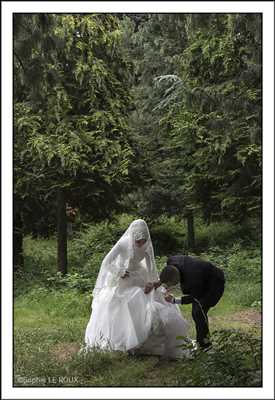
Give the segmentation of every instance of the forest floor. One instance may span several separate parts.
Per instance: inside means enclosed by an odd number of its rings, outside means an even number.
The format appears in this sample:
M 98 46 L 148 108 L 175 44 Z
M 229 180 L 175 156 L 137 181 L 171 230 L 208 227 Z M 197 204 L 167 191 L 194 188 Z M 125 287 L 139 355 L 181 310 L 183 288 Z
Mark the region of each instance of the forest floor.
M 262 320 L 262 313 L 256 310 L 251 309 L 248 309 L 233 313 L 225 316 L 215 316 L 209 317 L 209 322 L 210 326 L 216 326 L 222 327 L 222 326 L 226 327 L 231 321 L 233 325 L 243 329 L 244 331 L 252 329 L 250 328 L 260 329 Z M 77 343 L 60 343 L 52 347 L 52 355 L 62 362 L 70 359 L 75 354 L 80 350 L 80 345 Z
M 212 349 L 206 353 L 198 352 L 192 358 L 174 362 L 162 360 L 154 356 L 132 356 L 119 352 L 110 353 L 92 352 L 87 356 L 79 353 L 90 311 L 86 295 L 75 292 L 48 292 L 44 290 L 17 297 L 14 306 L 15 367 L 14 386 L 67 386 L 90 387 L 158 387 L 239 386 L 256 387 L 261 385 L 260 349 L 261 333 L 261 313 L 252 307 L 242 307 L 234 303 L 232 293 L 229 288 L 217 306 L 209 311 L 209 324 L 214 343 Z M 190 337 L 195 338 L 195 330 L 191 315 L 191 305 L 181 306 L 184 316 L 190 323 Z
M 215 323 L 219 322 L 220 325 L 224 321 L 231 321 L 239 326 L 243 326 L 245 328 L 249 329 L 251 326 L 256 327 L 260 327 L 261 325 L 262 315 L 259 311 L 251 309 L 247 309 L 241 311 L 226 315 L 227 316 L 215 316 L 209 317 L 209 322 L 211 326 L 213 322 Z

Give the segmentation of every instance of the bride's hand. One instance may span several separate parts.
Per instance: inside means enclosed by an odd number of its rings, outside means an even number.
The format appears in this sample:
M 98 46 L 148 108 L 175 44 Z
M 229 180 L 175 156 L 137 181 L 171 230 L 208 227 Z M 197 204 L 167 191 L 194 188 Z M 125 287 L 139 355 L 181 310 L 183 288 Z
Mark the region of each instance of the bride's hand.
M 154 288 L 154 284 L 151 282 L 150 282 L 146 284 L 144 289 L 144 293 L 146 294 L 150 293 L 153 288 Z
M 164 297 L 167 302 L 172 303 L 174 302 L 174 296 L 172 294 L 168 293 L 164 295 Z
M 123 279 L 127 278 L 128 276 L 129 278 L 129 271 L 125 271 L 124 275 L 120 277 Z

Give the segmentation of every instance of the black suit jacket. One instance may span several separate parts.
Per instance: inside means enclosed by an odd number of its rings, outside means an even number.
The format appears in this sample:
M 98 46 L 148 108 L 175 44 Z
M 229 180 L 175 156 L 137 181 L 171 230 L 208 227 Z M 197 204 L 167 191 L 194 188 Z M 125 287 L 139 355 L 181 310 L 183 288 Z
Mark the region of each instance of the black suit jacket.
M 183 294 L 191 295 L 202 302 L 211 295 L 215 295 L 216 288 L 219 291 L 219 286 L 224 284 L 225 279 L 223 271 L 208 261 L 201 260 L 193 257 L 180 255 L 169 256 L 167 260 L 167 265 L 173 265 L 180 271 L 180 283 Z M 192 300 L 189 301 L 186 299 L 185 303 L 192 302 Z

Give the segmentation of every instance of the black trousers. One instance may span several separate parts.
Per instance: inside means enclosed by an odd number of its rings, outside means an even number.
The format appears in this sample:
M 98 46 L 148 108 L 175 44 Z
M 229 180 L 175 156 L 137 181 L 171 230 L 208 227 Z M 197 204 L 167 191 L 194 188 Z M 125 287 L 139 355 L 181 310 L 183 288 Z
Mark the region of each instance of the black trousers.
M 203 298 L 197 299 L 192 303 L 192 316 L 195 323 L 196 329 L 196 336 L 197 341 L 202 348 L 208 347 L 211 343 L 210 340 L 210 334 L 209 329 L 208 318 L 207 314 L 210 308 L 216 305 L 222 296 L 224 291 L 224 280 L 217 280 L 212 282 L 209 290 Z

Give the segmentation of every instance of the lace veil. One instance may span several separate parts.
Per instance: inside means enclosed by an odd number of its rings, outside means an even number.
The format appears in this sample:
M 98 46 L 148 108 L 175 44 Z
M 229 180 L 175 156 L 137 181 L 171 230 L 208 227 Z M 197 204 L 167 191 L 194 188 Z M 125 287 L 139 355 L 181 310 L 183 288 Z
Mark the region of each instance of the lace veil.
M 156 267 L 153 247 L 148 227 L 145 221 L 140 219 L 133 221 L 125 232 L 108 254 L 104 257 L 93 292 L 94 301 L 103 288 L 117 286 L 120 278 L 125 272 L 126 270 L 131 269 L 131 263 L 135 260 L 140 261 L 145 259 L 148 277 L 148 281 L 154 281 L 158 279 L 158 273 Z M 139 247 L 135 244 L 135 240 L 145 239 L 146 241 L 143 246 Z

